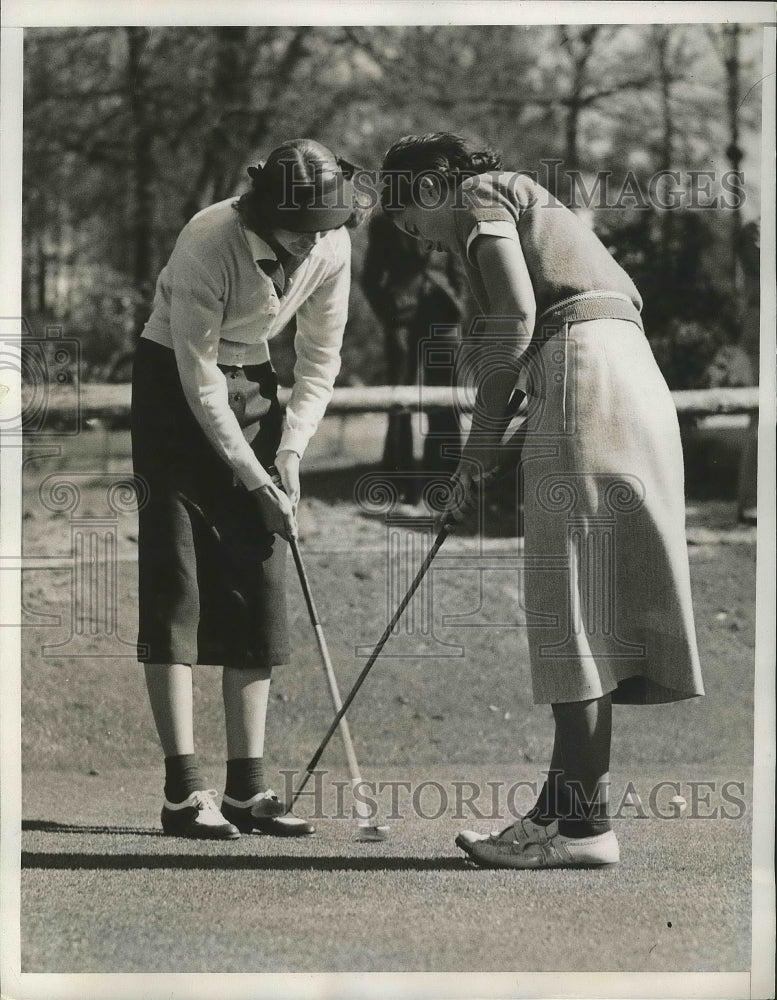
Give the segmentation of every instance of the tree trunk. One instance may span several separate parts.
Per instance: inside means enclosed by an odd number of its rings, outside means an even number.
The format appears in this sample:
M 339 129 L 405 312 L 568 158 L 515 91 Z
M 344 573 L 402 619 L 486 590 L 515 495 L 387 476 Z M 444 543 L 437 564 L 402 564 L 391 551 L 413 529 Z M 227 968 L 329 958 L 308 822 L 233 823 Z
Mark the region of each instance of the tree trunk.
M 220 27 L 212 29 L 215 46 L 215 60 L 210 92 L 206 97 L 206 114 L 211 113 L 211 125 L 204 138 L 203 154 L 196 180 L 183 207 L 186 222 L 199 210 L 230 195 L 236 155 L 242 152 L 243 136 L 246 130 L 245 110 L 250 104 L 248 85 L 249 77 L 245 64 L 246 60 L 248 27 Z
M 737 23 L 722 26 L 724 47 L 724 61 L 727 85 L 727 106 L 729 133 L 729 143 L 726 150 L 726 154 L 731 170 L 739 174 L 743 157 L 743 152 L 739 144 L 739 129 L 738 112 L 741 98 L 740 61 L 740 42 L 741 28 Z M 740 256 L 743 223 L 741 206 L 737 203 L 731 210 L 730 256 L 731 262 L 731 281 L 734 295 L 737 300 L 741 300 L 743 280 L 740 265 Z
M 559 31 L 562 46 L 567 50 L 571 65 L 571 82 L 569 90 L 562 100 L 566 108 L 565 127 L 565 160 L 562 187 L 562 197 L 571 209 L 576 208 L 572 203 L 576 186 L 569 173 L 580 170 L 579 153 L 579 139 L 580 119 L 584 105 L 586 88 L 588 81 L 588 66 L 599 30 L 599 26 L 588 26 L 576 35 L 567 26 L 562 26 Z
M 236 176 L 235 167 L 236 161 L 263 142 L 274 116 L 282 107 L 282 96 L 297 65 L 307 55 L 305 40 L 311 29 L 305 25 L 296 29 L 285 51 L 275 64 L 271 83 L 263 97 L 263 106 L 252 106 L 250 62 L 255 48 L 245 27 L 217 28 L 214 35 L 216 50 L 213 78 L 203 113 L 207 114 L 213 107 L 211 128 L 204 135 L 202 161 L 192 190 L 184 205 L 184 221 L 211 202 L 228 197 L 232 192 Z M 269 41 L 274 35 L 274 28 L 264 38 Z
M 37 257 L 36 310 L 40 316 L 46 312 L 47 304 L 47 297 L 46 293 L 47 281 L 47 259 L 45 247 L 44 236 L 42 232 L 38 234 L 37 243 Z
M 675 132 L 672 103 L 672 76 L 669 51 L 670 37 L 669 29 L 657 25 L 653 32 L 655 43 L 658 65 L 659 98 L 662 130 L 661 144 L 659 149 L 657 166 L 659 171 L 671 171 L 674 156 Z M 674 230 L 672 210 L 659 208 L 661 223 L 661 247 L 666 262 L 669 266 L 674 258 L 673 240 Z
M 572 95 L 568 106 L 566 124 L 566 159 L 565 172 L 574 171 L 579 169 L 578 138 L 580 113 L 581 109 L 577 101 Z
M 128 52 L 126 85 L 131 118 L 131 187 L 132 193 L 131 210 L 133 214 L 132 235 L 132 278 L 138 300 L 134 308 L 133 326 L 136 337 L 140 335 L 150 304 L 153 287 L 152 241 L 154 214 L 154 187 L 153 129 L 148 111 L 147 72 L 142 59 L 148 35 L 146 29 L 135 27 L 126 27 Z

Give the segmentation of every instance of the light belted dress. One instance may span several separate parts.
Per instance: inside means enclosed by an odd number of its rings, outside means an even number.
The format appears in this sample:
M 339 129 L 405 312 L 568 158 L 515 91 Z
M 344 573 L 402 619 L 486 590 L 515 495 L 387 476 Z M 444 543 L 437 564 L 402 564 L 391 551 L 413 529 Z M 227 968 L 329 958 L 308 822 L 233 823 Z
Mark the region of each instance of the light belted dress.
M 528 411 L 521 466 L 524 511 L 524 607 L 534 699 L 538 703 L 582 701 L 610 694 L 616 702 L 651 703 L 684 699 L 704 694 L 695 630 L 685 529 L 684 467 L 675 405 L 643 331 L 640 296 L 632 281 L 586 224 L 526 174 L 497 172 L 466 179 L 460 186 L 454 217 L 459 250 L 484 314 L 491 312 L 473 246 L 482 233 L 518 242 L 536 296 L 536 321 L 530 343 L 495 344 L 493 350 L 519 355 L 520 385 L 527 394 Z

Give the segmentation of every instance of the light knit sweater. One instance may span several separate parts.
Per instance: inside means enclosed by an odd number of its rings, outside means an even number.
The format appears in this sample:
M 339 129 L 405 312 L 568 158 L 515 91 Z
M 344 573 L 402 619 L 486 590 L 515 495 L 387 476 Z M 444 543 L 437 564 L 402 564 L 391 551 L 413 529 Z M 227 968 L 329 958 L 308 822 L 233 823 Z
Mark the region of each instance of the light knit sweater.
M 272 282 L 256 262 L 277 258 L 271 246 L 243 226 L 231 199 L 209 207 L 194 216 L 182 230 L 169 259 L 157 281 L 153 310 L 141 336 L 174 350 L 184 393 L 195 417 L 218 453 L 231 467 L 248 490 L 269 482 L 269 477 L 254 454 L 228 404 L 227 380 L 218 365 L 257 365 L 270 360 L 268 344 L 296 314 L 294 385 L 286 412 L 279 450 L 290 449 L 302 456 L 328 405 L 340 366 L 340 352 L 347 315 L 350 284 L 350 237 L 344 228 L 327 232 L 289 279 L 283 298 L 279 299 Z

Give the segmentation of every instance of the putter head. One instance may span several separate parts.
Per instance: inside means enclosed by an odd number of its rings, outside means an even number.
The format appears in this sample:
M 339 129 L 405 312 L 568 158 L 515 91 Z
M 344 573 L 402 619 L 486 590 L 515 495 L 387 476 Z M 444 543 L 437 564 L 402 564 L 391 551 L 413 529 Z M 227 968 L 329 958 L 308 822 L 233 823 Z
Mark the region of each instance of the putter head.
M 360 825 L 355 836 L 355 840 L 359 842 L 379 842 L 387 840 L 389 836 L 389 827 L 385 825 L 374 825 Z

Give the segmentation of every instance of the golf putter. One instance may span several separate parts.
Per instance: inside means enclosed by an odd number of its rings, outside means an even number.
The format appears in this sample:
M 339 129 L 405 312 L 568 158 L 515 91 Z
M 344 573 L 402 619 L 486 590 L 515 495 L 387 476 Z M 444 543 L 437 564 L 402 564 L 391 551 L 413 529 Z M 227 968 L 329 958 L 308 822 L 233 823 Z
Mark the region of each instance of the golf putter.
M 341 716 L 338 727 L 345 751 L 354 796 L 355 808 L 357 815 L 357 830 L 356 839 L 362 841 L 382 841 L 388 837 L 388 827 L 377 823 L 376 818 L 371 816 L 367 804 L 355 794 L 362 780 L 349 729 L 347 720 Z M 318 616 L 300 551 L 298 539 L 295 535 L 290 540 L 290 546 L 311 623 L 313 627 L 321 660 L 327 680 L 332 701 L 335 711 L 339 712 L 342 707 L 342 700 L 321 624 Z
M 433 544 L 411 584 L 365 665 L 337 712 L 327 732 L 307 766 L 305 775 L 292 797 L 287 810 L 291 810 L 307 784 L 333 734 L 343 720 L 344 716 L 381 652 L 390 635 L 427 572 L 433 560 L 449 533 L 448 527 L 444 525 L 440 530 Z
M 429 569 L 437 553 L 443 544 L 453 525 L 443 522 L 434 542 L 404 597 L 383 633 L 368 660 L 336 714 L 319 746 L 307 766 L 305 775 L 294 793 L 287 807 L 287 811 L 291 811 L 314 771 L 330 740 L 380 654 L 390 635 Z M 502 436 L 506 431 L 509 423 L 525 398 L 525 393 L 516 389 L 503 419 Z M 502 469 L 499 474 L 493 478 L 501 478 Z M 510 441 L 518 437 L 517 433 Z
M 343 704 L 328 648 L 315 604 L 300 550 L 298 537 L 294 535 L 288 540 L 308 613 L 314 632 L 318 650 L 327 681 L 334 709 L 337 713 Z M 376 818 L 371 816 L 366 802 L 362 801 L 356 794 L 356 790 L 361 784 L 362 779 L 347 720 L 342 717 L 338 727 L 345 751 L 357 816 L 357 830 L 356 839 L 363 841 L 382 841 L 388 837 L 388 827 L 377 823 Z M 278 488 L 283 489 L 279 473 L 274 465 L 267 470 Z

